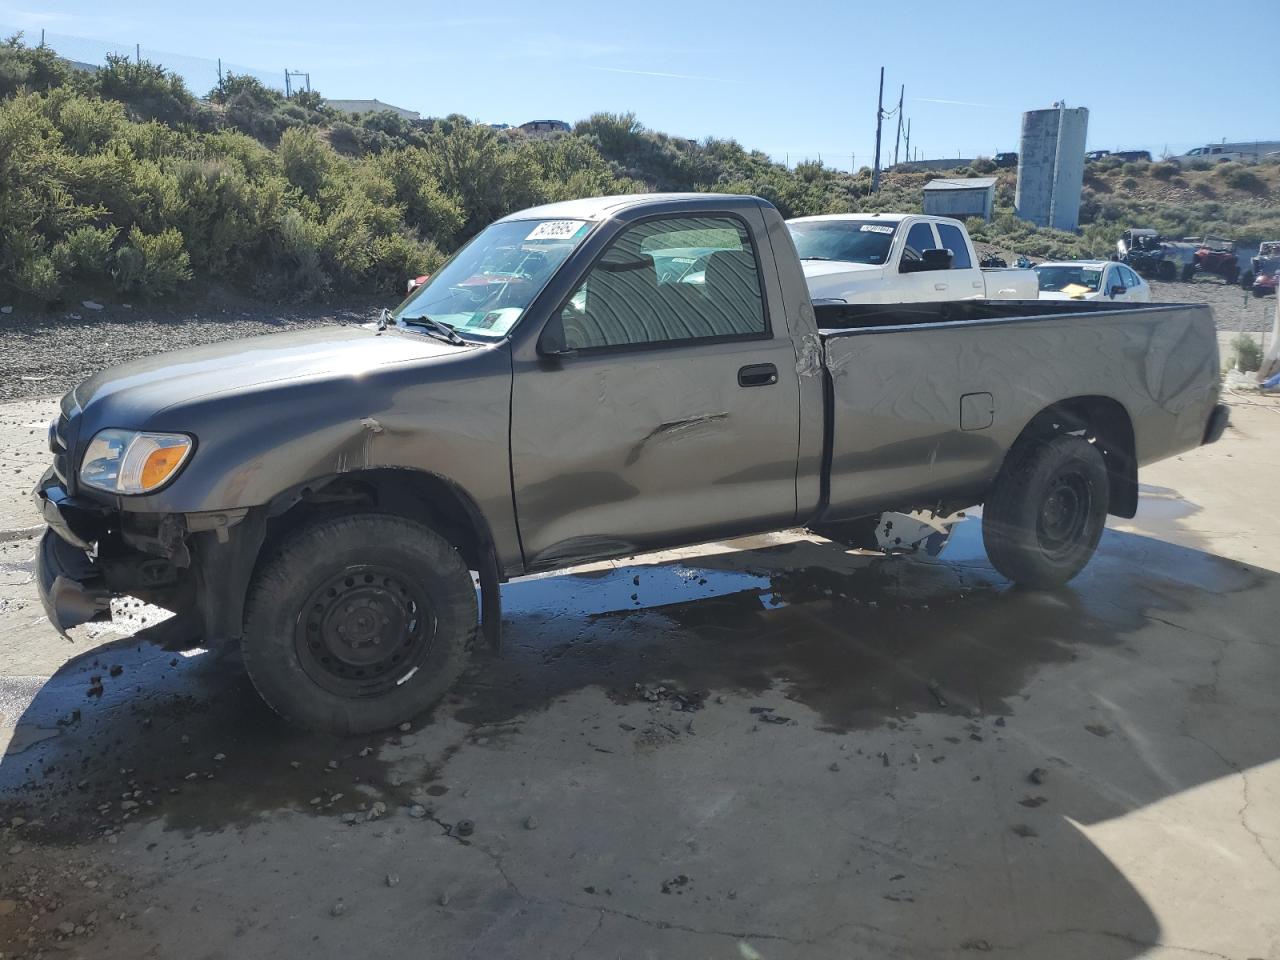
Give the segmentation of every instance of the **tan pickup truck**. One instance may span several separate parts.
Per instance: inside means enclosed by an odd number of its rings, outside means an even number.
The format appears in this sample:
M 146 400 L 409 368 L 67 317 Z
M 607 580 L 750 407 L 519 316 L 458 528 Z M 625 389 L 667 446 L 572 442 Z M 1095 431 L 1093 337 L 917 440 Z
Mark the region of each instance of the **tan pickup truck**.
M 1108 514 L 1135 515 L 1139 466 L 1218 439 L 1224 427 L 1214 323 L 1206 306 L 984 300 L 886 305 L 814 305 L 788 227 L 773 206 L 755 196 L 632 195 L 567 202 L 513 214 L 485 229 L 404 302 L 375 323 L 277 335 L 162 354 L 101 372 L 67 394 L 49 436 L 54 462 L 34 494 L 47 522 L 38 575 L 49 620 L 60 630 L 110 615 L 109 598 L 130 595 L 173 609 L 195 640 L 238 643 L 256 688 L 281 715 L 301 725 L 345 733 L 389 727 L 431 706 L 462 671 L 478 629 L 498 643 L 503 580 L 587 561 L 801 525 L 846 542 L 866 543 L 868 519 L 890 510 L 952 511 L 983 502 L 983 535 L 993 565 L 1008 578 L 1040 589 L 1061 586 L 1090 560 Z

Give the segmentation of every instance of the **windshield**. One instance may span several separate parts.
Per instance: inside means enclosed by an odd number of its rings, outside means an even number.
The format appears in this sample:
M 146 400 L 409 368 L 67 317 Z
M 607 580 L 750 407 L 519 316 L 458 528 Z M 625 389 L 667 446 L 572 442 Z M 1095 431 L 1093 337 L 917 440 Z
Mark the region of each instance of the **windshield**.
M 1038 266 L 1034 268 L 1039 278 L 1039 290 L 1049 292 L 1060 292 L 1069 286 L 1077 286 L 1085 288 L 1089 292 L 1099 291 L 1102 275 L 1102 268 L 1073 265 L 1059 265 L 1057 266 Z
M 800 260 L 828 260 L 867 264 L 884 264 L 887 260 L 896 228 L 894 224 L 873 221 L 838 220 L 788 223 Z
M 395 321 L 410 321 L 426 316 L 466 334 L 495 339 L 506 335 L 572 250 L 589 234 L 592 224 L 586 221 L 541 219 L 503 222 L 491 225 L 458 251 L 442 268 L 391 313 Z

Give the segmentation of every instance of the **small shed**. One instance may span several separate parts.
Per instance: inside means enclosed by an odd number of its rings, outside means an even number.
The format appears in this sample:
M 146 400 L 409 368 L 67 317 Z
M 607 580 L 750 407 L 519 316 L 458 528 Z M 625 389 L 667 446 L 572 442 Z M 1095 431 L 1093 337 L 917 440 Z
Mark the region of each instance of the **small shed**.
M 925 214 L 958 218 L 979 217 L 988 221 L 992 218 L 997 177 L 978 177 L 974 178 L 939 178 L 930 181 L 923 189 L 923 210 Z

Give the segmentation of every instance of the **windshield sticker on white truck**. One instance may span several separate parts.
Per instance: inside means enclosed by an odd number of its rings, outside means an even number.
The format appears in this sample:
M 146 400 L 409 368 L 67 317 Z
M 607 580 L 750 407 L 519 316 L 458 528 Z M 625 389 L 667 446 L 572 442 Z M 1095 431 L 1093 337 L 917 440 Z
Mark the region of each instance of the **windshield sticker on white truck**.
M 859 228 L 863 232 L 871 232 L 883 234 L 892 234 L 894 231 L 894 227 L 890 226 L 871 224 L 864 224 Z
M 571 239 L 588 226 L 586 222 L 578 220 L 549 220 L 539 222 L 526 237 L 525 241 L 544 240 L 566 240 Z

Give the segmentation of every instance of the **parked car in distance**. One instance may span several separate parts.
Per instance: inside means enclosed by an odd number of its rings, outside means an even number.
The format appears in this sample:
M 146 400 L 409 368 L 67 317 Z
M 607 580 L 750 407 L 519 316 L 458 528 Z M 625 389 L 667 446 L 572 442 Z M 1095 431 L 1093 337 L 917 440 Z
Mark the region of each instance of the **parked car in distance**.
M 845 545 L 874 548 L 885 511 L 931 511 L 942 517 L 983 502 L 982 536 L 993 567 L 1026 588 L 1055 589 L 1074 577 L 1094 555 L 1108 515 L 1136 515 L 1140 467 L 1217 440 L 1225 428 L 1215 324 L 1208 305 L 976 301 L 900 304 L 814 304 L 781 213 L 762 198 L 713 194 L 653 194 L 574 200 L 514 213 L 487 227 L 381 322 L 301 330 L 147 357 L 98 373 L 66 394 L 48 436 L 53 463 L 33 495 L 48 526 L 37 554 L 37 584 L 48 620 L 57 630 L 112 617 L 111 598 L 133 596 L 174 611 L 189 643 L 239 643 L 248 675 L 267 702 L 295 725 L 349 735 L 398 725 L 438 702 L 465 668 L 478 630 L 496 648 L 501 635 L 501 581 L 599 560 L 801 526 Z
M 1039 279 L 1039 299 L 1052 300 L 1080 300 L 1091 301 L 1106 300 L 1147 303 L 1152 299 L 1149 284 L 1127 265 L 1107 260 L 1078 260 L 1074 261 L 1054 261 L 1038 264 L 1033 269 Z
M 1187 153 L 1169 157 L 1169 161 L 1185 166 L 1194 164 L 1198 162 L 1219 163 L 1234 161 L 1248 163 L 1260 162 L 1271 154 L 1280 151 L 1280 141 L 1253 141 L 1212 144 L 1191 149 Z
M 1152 154 L 1146 150 L 1112 151 L 1103 149 L 1086 152 L 1086 162 L 1096 162 L 1104 159 L 1111 158 L 1124 162 L 1152 161 Z
M 1036 277 L 1027 269 L 983 268 L 963 222 L 949 218 L 923 215 L 878 213 L 825 215 L 797 218 L 787 221 L 813 299 L 858 303 L 940 302 L 967 299 L 1037 299 Z
M 1012 168 L 1017 166 L 1019 161 L 1019 155 L 1015 152 L 1000 152 L 994 156 L 993 161 L 998 168 Z

